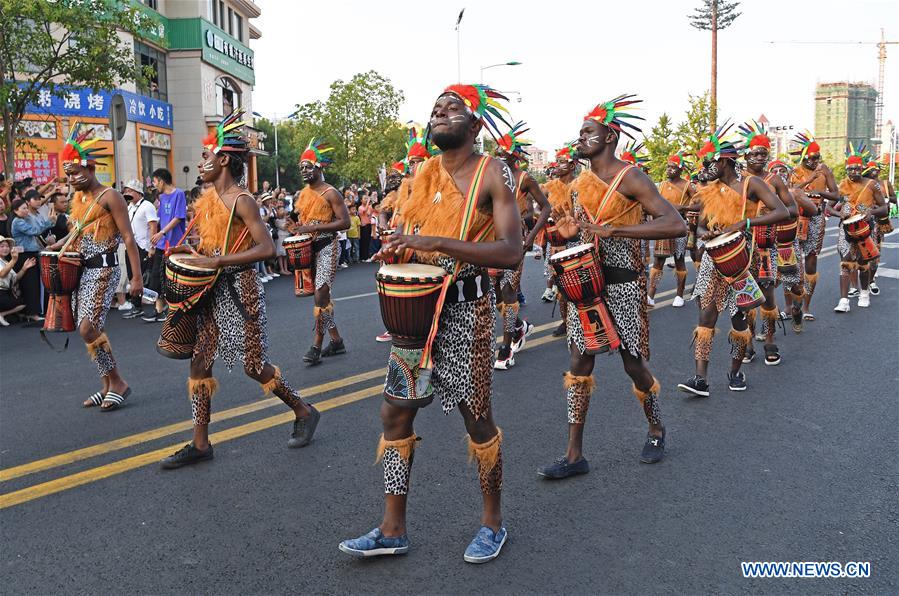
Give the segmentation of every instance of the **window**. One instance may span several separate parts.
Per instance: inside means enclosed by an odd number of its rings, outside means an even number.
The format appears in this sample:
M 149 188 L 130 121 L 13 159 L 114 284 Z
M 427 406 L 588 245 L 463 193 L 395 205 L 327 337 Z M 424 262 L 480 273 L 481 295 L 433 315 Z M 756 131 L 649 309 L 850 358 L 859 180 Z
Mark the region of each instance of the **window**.
M 135 56 L 137 64 L 141 67 L 149 67 L 152 71 L 147 85 L 141 85 L 139 89 L 141 93 L 151 97 L 163 100 L 167 100 L 167 82 L 166 59 L 165 54 L 148 45 L 135 41 Z
M 150 8 L 154 10 L 158 10 L 158 5 L 157 0 L 141 0 L 142 3 Z
M 233 13 L 232 9 L 228 6 L 227 12 L 228 16 L 227 23 L 227 30 L 229 34 L 233 36 Z
M 222 77 L 216 80 L 216 107 L 218 116 L 223 116 L 229 114 L 234 110 L 241 106 L 240 97 L 240 87 L 232 80 L 226 77 Z
M 242 22 L 243 20 L 241 16 L 235 13 L 234 16 L 235 22 L 236 36 L 239 41 L 242 42 L 244 41 Z
M 215 23 L 223 30 L 225 29 L 225 25 L 224 21 L 225 17 L 225 5 L 223 1 L 219 0 L 218 4 L 219 6 L 218 17 L 218 21 Z
M 209 20 L 215 24 L 219 23 L 218 22 L 217 11 L 217 4 L 218 4 L 217 0 L 209 0 L 208 13 Z

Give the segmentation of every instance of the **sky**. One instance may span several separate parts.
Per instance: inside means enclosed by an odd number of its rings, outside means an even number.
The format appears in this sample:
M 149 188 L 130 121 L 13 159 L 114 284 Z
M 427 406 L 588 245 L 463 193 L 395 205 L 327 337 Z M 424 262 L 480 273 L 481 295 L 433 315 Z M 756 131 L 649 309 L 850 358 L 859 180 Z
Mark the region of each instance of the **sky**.
M 553 149 L 576 136 L 584 115 L 597 104 L 623 93 L 635 93 L 644 100 L 638 113 L 647 120 L 643 127 L 646 134 L 663 111 L 679 122 L 688 106 L 688 94 L 701 94 L 710 87 L 710 33 L 692 29 L 686 16 L 701 0 L 585 1 L 554 2 L 523 0 L 504 2 L 453 0 L 448 2 L 333 0 L 314 2 L 287 0 L 257 0 L 263 15 L 253 21 L 263 34 L 250 45 L 256 52 L 256 84 L 253 101 L 254 110 L 266 116 L 289 114 L 297 105 L 327 97 L 330 83 L 373 69 L 385 76 L 405 95 L 399 120 L 426 123 L 434 101 L 444 87 L 457 81 L 457 36 L 454 27 L 460 9 L 466 8 L 461 27 L 461 81 L 480 82 L 482 66 L 519 60 L 523 65 L 483 70 L 483 82 L 509 93 L 512 119 L 527 121 L 531 129 L 527 136 L 540 148 Z M 814 89 L 817 82 L 848 80 L 876 83 L 878 65 L 876 45 L 883 27 L 887 40 L 899 41 L 899 0 L 744 0 L 739 8 L 743 14 L 728 29 L 719 32 L 718 81 L 719 122 L 727 117 L 739 122 L 765 114 L 773 126 L 814 127 Z M 884 120 L 899 121 L 899 45 L 887 45 Z M 839 44 L 775 43 L 771 41 L 844 42 Z

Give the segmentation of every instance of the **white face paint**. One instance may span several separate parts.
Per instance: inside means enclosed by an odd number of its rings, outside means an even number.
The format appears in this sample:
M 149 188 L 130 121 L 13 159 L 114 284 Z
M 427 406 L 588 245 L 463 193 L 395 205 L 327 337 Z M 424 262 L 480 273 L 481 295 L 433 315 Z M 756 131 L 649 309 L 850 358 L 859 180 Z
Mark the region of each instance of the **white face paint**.
M 592 135 L 586 139 L 586 146 L 590 146 L 598 144 L 600 137 L 599 135 Z
M 204 162 L 201 167 L 201 171 L 208 172 L 212 171 L 214 168 L 214 164 L 211 160 L 207 160 L 209 161 Z
M 449 122 L 456 122 L 463 121 L 469 118 L 469 116 L 467 115 L 455 115 L 448 118 Z

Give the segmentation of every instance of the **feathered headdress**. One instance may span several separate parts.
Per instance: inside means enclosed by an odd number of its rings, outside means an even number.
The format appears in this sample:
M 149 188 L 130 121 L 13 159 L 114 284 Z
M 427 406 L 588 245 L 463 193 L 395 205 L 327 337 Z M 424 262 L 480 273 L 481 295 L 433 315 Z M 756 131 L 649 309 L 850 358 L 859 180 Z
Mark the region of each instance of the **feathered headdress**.
M 419 124 L 412 124 L 409 128 L 409 134 L 406 143 L 406 159 L 413 157 L 418 157 L 426 160 L 431 157 L 440 153 L 440 151 L 426 136 L 424 129 Z
M 619 157 L 622 160 L 636 166 L 642 166 L 648 162 L 649 158 L 645 153 L 641 153 L 644 148 L 644 143 L 636 143 L 636 141 L 629 141 L 625 146 Z
M 767 171 L 771 172 L 775 169 L 779 167 L 786 168 L 789 172 L 793 169 L 791 165 L 784 161 L 779 159 L 775 159 L 767 164 Z
M 634 137 L 623 127 L 625 127 L 641 133 L 641 129 L 626 121 L 626 119 L 636 119 L 643 120 L 643 118 L 634 114 L 627 113 L 626 110 L 630 110 L 631 105 L 642 102 L 642 100 L 632 98 L 637 96 L 634 94 L 623 94 L 611 100 L 599 104 L 589 113 L 585 116 L 585 120 L 593 120 L 606 126 L 633 139 Z
M 82 129 L 81 123 L 75 123 L 72 127 L 70 134 L 62 151 L 61 157 L 63 164 L 68 163 L 74 163 L 82 166 L 95 165 L 105 165 L 101 162 L 96 159 L 109 156 L 99 153 L 102 149 L 92 146 L 101 139 L 93 136 L 94 130 L 93 128 Z
M 771 146 L 771 142 L 763 125 L 754 120 L 741 124 L 738 128 L 738 132 L 743 138 L 743 144 L 742 151 L 747 152 L 755 147 L 761 146 L 770 150 Z
M 507 133 L 496 140 L 499 151 L 512 155 L 521 159 L 526 159 L 529 153 L 524 149 L 532 144 L 531 141 L 520 137 L 529 130 L 526 126 L 525 122 L 519 121 Z
M 811 132 L 807 131 L 799 133 L 794 137 L 793 142 L 798 144 L 800 146 L 790 152 L 790 155 L 797 156 L 797 161 L 801 162 L 803 160 L 810 154 L 820 153 L 821 149 Z
M 333 158 L 327 154 L 333 152 L 334 148 L 327 143 L 323 138 L 313 137 L 300 157 L 300 162 L 307 161 L 312 163 L 317 167 L 323 168 L 328 166 L 333 163 Z
M 393 163 L 391 166 L 391 171 L 403 175 L 407 172 L 407 162 L 404 160 Z
M 736 159 L 738 155 L 738 149 L 733 140 L 725 137 L 733 125 L 726 121 L 712 134 L 700 150 L 696 152 L 696 157 L 701 161 L 714 161 L 720 158 L 725 158 Z
M 885 166 L 878 161 L 874 160 L 869 160 L 865 165 L 865 167 L 862 173 L 866 174 L 874 170 L 883 170 Z
M 692 170 L 692 163 L 686 159 L 685 155 L 684 150 L 680 150 L 675 153 L 671 155 L 667 158 L 667 163 L 676 165 L 679 167 L 688 171 Z
M 861 144 L 856 147 L 851 141 L 846 151 L 846 157 L 845 164 L 847 167 L 852 166 L 864 166 L 867 160 L 869 153 L 864 144 Z
M 499 135 L 497 120 L 508 127 L 512 127 L 505 119 L 502 114 L 504 111 L 508 115 L 508 111 L 497 99 L 508 101 L 508 98 L 490 87 L 482 84 L 457 84 L 446 87 L 442 94 L 452 94 L 460 98 L 472 113 L 485 122 L 489 133 L 496 139 Z
M 577 152 L 576 141 L 572 141 L 567 143 L 561 148 L 557 150 L 555 156 L 558 161 L 564 161 L 568 162 L 573 161 L 576 159 Z
M 237 121 L 243 113 L 243 109 L 239 108 L 232 112 L 216 125 L 215 129 L 207 136 L 202 141 L 203 146 L 212 153 L 217 154 L 221 151 L 242 153 L 248 151 L 248 141 L 242 134 L 240 127 L 246 124 L 246 121 Z

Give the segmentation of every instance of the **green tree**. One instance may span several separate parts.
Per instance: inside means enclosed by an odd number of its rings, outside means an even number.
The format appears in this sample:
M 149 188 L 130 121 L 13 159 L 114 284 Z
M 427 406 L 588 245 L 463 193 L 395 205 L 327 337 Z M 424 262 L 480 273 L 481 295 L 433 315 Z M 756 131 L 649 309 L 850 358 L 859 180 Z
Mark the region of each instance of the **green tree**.
M 330 181 L 340 183 L 351 181 L 376 181 L 379 167 L 403 156 L 406 130 L 398 121 L 399 108 L 404 100 L 403 92 L 394 87 L 389 79 L 374 71 L 356 74 L 349 82 L 338 80 L 331 84 L 329 99 L 298 106 L 297 122 L 314 134 L 324 138 L 335 147 L 334 156 L 335 164 L 326 172 Z
M 0 0 L 0 99 L 3 133 L 0 137 L 0 150 L 6 175 L 11 179 L 14 173 L 14 160 L 17 143 L 16 134 L 28 104 L 36 104 L 42 90 L 60 98 L 69 86 L 91 87 L 94 91 L 114 88 L 123 81 L 137 81 L 139 85 L 144 84 L 150 73 L 140 70 L 135 62 L 133 47 L 122 42 L 118 35 L 119 30 L 137 35 L 155 28 L 154 20 L 138 6 L 107 0 Z
M 311 138 L 320 132 L 308 122 L 291 119 L 278 122 L 278 166 L 279 174 L 278 178 L 281 186 L 293 192 L 303 186 L 299 171 L 299 158 Z M 257 162 L 259 181 L 267 180 L 274 186 L 276 180 L 275 171 L 275 157 L 274 126 L 272 122 L 266 119 L 258 119 L 255 126 L 266 134 L 265 146 L 269 156 L 260 156 Z
M 710 118 L 709 93 L 707 92 L 699 96 L 689 95 L 689 108 L 685 115 L 685 120 L 678 125 L 675 132 L 675 137 L 678 146 L 690 153 L 695 153 L 708 139 L 710 127 Z
M 674 153 L 679 149 L 671 120 L 667 113 L 663 113 L 651 130 L 650 134 L 645 138 L 644 143 L 650 157 L 650 177 L 654 180 L 658 181 L 663 180 L 668 156 Z
M 719 30 L 727 29 L 742 13 L 735 11 L 739 6 L 740 2 L 729 2 L 725 0 L 702 0 L 702 5 L 694 9 L 694 13 L 688 16 L 691 26 L 701 31 L 711 31 L 711 81 L 710 130 L 714 131 L 717 124 L 717 35 Z

